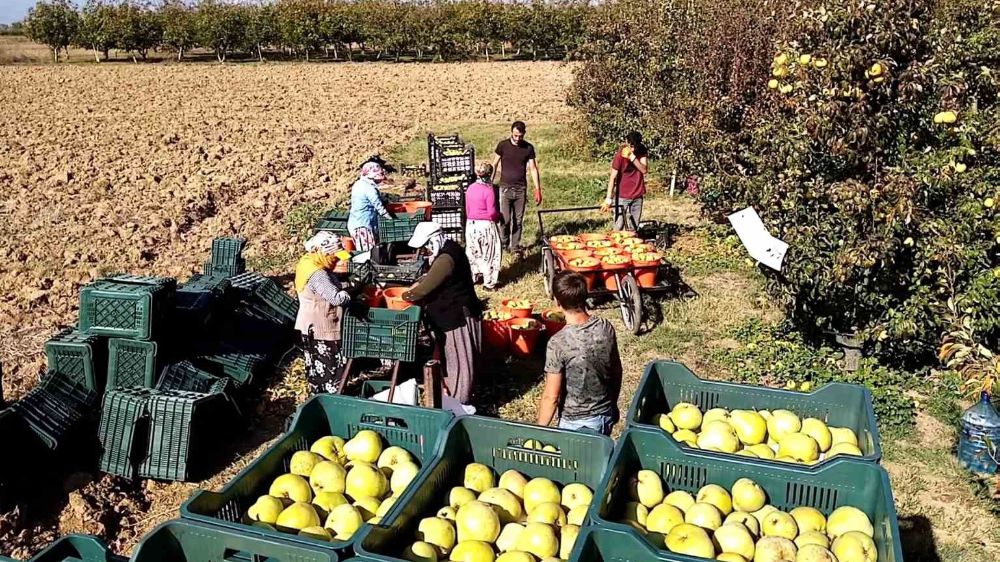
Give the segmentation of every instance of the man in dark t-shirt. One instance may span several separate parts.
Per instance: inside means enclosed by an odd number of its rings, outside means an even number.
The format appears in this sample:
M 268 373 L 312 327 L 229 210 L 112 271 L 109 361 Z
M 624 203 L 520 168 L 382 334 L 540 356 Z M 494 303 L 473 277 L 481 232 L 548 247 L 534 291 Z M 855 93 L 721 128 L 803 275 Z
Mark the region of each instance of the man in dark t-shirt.
M 541 185 L 534 146 L 523 139 L 527 128 L 523 122 L 517 121 L 512 124 L 510 138 L 500 141 L 496 147 L 493 165 L 495 183 L 497 171 L 500 175 L 499 205 L 503 220 L 501 235 L 504 246 L 519 256 L 523 251 L 520 244 L 528 183 L 527 175 L 530 170 L 535 189 L 534 198 L 536 205 L 540 205 L 542 201 Z

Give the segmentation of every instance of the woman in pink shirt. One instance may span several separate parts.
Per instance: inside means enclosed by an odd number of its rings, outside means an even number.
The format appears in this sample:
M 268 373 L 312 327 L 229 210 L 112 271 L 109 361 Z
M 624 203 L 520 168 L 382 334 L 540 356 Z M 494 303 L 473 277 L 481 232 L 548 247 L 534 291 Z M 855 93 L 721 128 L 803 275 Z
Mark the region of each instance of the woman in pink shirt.
M 465 195 L 466 203 L 466 252 L 469 259 L 473 275 L 476 280 L 481 280 L 487 290 L 493 290 L 497 282 L 501 265 L 501 256 L 502 246 L 498 226 L 500 215 L 493 186 L 488 182 L 493 170 L 492 165 L 487 162 L 478 162 L 475 171 L 478 179 L 468 187 Z

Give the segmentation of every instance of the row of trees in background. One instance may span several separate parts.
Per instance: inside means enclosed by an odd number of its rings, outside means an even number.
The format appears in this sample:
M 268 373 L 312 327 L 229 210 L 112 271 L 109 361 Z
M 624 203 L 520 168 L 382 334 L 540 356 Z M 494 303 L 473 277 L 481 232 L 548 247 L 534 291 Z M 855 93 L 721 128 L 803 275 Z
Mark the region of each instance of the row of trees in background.
M 55 60 L 72 45 L 92 50 L 97 60 L 107 59 L 110 50 L 119 50 L 144 59 L 152 49 L 170 50 L 181 61 L 190 50 L 200 47 L 214 52 L 220 62 L 237 53 L 263 60 L 268 52 L 309 59 L 326 57 L 353 59 L 356 54 L 372 58 L 431 57 L 443 60 L 516 55 L 537 58 L 570 58 L 581 47 L 592 9 L 586 0 L 536 1 L 524 4 L 466 0 L 286 0 L 249 4 L 202 0 L 192 5 L 182 0 L 167 0 L 154 6 L 130 0 L 121 1 L 89 0 L 79 10 L 67 0 L 42 0 L 30 11 L 23 25 L 28 37 L 52 48 Z
M 589 122 L 592 137 L 615 143 L 630 129 L 641 130 L 651 138 L 661 170 L 678 169 L 680 176 L 697 175 L 704 212 L 723 222 L 727 214 L 751 205 L 759 212 L 772 234 L 791 244 L 781 274 L 767 270 L 770 288 L 787 304 L 791 317 L 809 331 L 857 334 L 870 350 L 889 362 L 933 366 L 936 356 L 983 379 L 1000 375 L 1000 314 L 1000 90 L 1000 3 L 975 0 L 887 0 L 855 2 L 810 1 L 793 5 L 777 0 L 633 0 L 614 2 L 598 12 L 570 100 Z

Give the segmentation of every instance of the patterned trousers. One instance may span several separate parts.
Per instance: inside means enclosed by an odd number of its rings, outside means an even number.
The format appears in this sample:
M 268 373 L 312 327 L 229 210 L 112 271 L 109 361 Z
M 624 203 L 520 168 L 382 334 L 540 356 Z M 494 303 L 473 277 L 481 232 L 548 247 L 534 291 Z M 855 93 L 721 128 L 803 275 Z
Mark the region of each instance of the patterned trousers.
M 346 362 L 340 353 L 340 342 L 336 341 L 318 340 L 312 337 L 312 333 L 302 336 L 307 383 L 311 395 L 323 393 L 337 393 L 341 374 Z

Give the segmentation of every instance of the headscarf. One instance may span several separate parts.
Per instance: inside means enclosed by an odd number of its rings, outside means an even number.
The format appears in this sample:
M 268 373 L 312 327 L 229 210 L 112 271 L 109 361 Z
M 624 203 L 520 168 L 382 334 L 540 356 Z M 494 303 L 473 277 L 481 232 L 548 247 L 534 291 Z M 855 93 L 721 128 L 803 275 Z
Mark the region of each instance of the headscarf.
M 446 240 L 443 233 L 439 231 L 431 236 L 428 240 L 425 246 L 429 252 L 429 257 L 428 261 L 432 263 L 440 253 Z
M 343 246 L 338 236 L 326 231 L 321 231 L 304 243 L 304 247 L 308 253 L 301 257 L 296 267 L 294 284 L 297 292 L 302 293 L 305 289 L 311 276 L 319 270 L 332 270 L 339 260 L 336 254 L 342 250 Z
M 433 261 L 440 253 L 446 240 L 443 233 L 442 227 L 438 223 L 431 221 L 418 223 L 408 244 L 413 249 L 426 248 L 429 252 L 429 261 Z
M 377 184 L 381 182 L 385 179 L 385 171 L 381 165 L 376 162 L 366 162 L 361 168 L 360 177 L 370 180 Z

